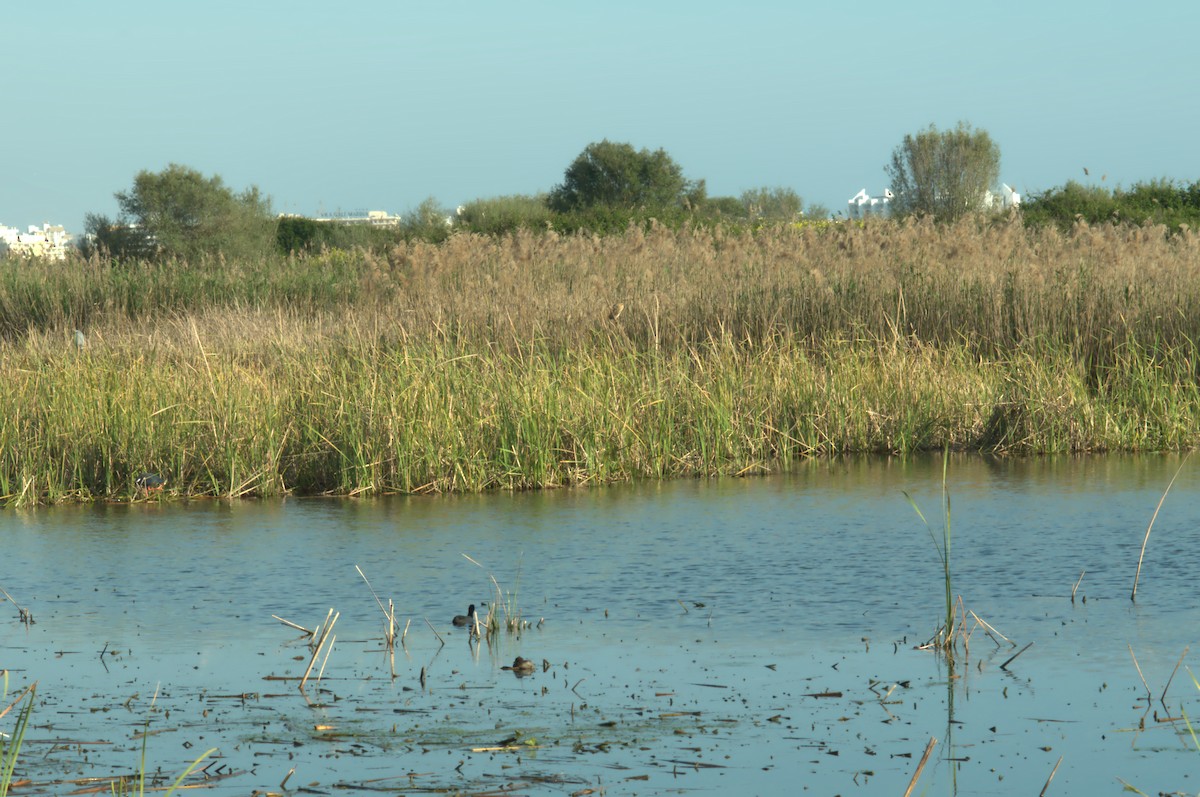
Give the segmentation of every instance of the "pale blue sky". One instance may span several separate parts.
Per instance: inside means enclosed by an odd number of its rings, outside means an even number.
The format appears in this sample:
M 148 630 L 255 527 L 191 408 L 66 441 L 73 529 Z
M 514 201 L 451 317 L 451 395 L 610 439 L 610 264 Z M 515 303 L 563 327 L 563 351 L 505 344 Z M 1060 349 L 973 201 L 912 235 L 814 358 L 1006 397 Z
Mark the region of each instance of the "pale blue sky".
M 1188 182 L 1200 179 L 1199 2 L 1174 2 L 962 2 L 600 2 L 226 2 L 33 2 L 21 0 L 0 5 L 2 104 L 0 113 L 0 225 L 62 223 L 79 233 L 86 212 L 117 213 L 113 192 L 129 188 L 137 171 L 181 163 L 224 178 L 235 190 L 256 184 L 280 211 L 303 213 L 371 208 L 403 213 L 431 195 L 448 207 L 479 197 L 548 191 L 587 143 L 607 139 L 670 152 L 689 178 L 705 178 L 711 195 L 735 195 L 757 186 L 784 186 L 838 211 L 860 187 L 879 194 L 885 186 L 883 166 L 905 133 L 964 120 L 988 131 L 1002 150 L 1001 179 L 1025 194 L 1106 174 L 1109 186 L 1164 176 Z

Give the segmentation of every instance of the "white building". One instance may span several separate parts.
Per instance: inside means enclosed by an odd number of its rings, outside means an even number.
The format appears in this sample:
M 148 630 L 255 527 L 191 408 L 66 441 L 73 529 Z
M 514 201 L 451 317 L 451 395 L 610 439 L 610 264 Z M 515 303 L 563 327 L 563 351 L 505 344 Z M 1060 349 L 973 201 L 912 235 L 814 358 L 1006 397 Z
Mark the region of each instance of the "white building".
M 23 234 L 18 228 L 0 225 L 0 242 L 6 245 L 11 255 L 37 257 L 55 260 L 65 260 L 73 237 L 60 225 L 43 224 L 40 229 L 35 225 L 30 225 Z
M 884 194 L 878 197 L 871 197 L 864 188 L 848 201 L 848 217 L 852 219 L 858 219 L 870 216 L 885 216 L 890 215 L 890 203 L 894 196 L 893 192 L 889 189 L 885 189 Z
M 874 216 L 890 216 L 890 203 L 895 195 L 890 189 L 885 189 L 883 196 L 871 197 L 864 188 L 848 201 L 848 218 L 857 219 Z M 984 191 L 983 206 L 989 210 L 1007 210 L 1013 208 L 1019 208 L 1021 200 L 1020 194 L 1006 184 L 1002 184 L 999 193 Z
M 402 217 L 398 215 L 393 215 L 381 210 L 369 210 L 364 213 L 360 211 L 353 213 L 336 213 L 330 216 L 314 218 L 313 220 L 319 222 L 334 222 L 344 224 L 360 224 L 378 227 L 398 227 L 402 221 Z
M 1020 207 L 1021 199 L 1020 194 L 1006 184 L 1002 183 L 1000 192 L 997 195 L 990 191 L 985 192 L 984 204 L 987 209 L 1004 210 Z

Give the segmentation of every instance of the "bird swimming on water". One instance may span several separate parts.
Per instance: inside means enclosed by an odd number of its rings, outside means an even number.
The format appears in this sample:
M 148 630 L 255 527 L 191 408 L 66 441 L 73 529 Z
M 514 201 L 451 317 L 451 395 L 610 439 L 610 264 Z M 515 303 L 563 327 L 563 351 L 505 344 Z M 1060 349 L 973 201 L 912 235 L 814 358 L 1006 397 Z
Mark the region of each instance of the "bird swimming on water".
M 531 674 L 535 671 L 536 667 L 535 663 L 531 660 L 518 656 L 514 659 L 513 666 L 506 668 L 501 668 L 510 670 L 519 676 L 524 675 Z
M 472 623 L 475 618 L 475 605 L 471 604 L 469 607 L 466 615 L 457 615 L 453 617 L 452 622 L 453 626 L 466 626 Z

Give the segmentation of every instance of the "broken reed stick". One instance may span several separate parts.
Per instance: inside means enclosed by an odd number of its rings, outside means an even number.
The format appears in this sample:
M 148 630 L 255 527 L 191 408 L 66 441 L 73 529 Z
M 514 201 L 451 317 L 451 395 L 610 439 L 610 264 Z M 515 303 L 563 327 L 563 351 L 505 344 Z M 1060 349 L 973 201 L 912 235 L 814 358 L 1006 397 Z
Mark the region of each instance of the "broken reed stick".
M 1133 586 L 1130 597 L 1131 601 L 1136 600 L 1136 594 L 1145 551 L 1152 528 L 1162 506 L 1169 492 L 1179 475 L 1191 454 L 1190 450 L 1182 461 L 1163 493 L 1153 514 L 1147 529 L 1140 552 Z
M 1045 783 L 1038 797 L 1044 797 L 1049 786 L 1063 759 L 1063 756 L 1060 756 Z
M 7 707 L 0 711 L 0 718 L 3 718 L 12 708 L 23 700 L 25 696 L 34 690 L 37 686 L 36 682 L 26 687 Z
M 335 614 L 333 609 L 330 608 L 325 622 L 320 630 L 320 634 L 315 645 L 304 675 L 301 680 L 299 686 L 300 691 L 304 691 L 303 690 L 325 642 L 329 637 L 333 627 L 337 620 L 340 616 L 340 612 Z M 324 668 L 322 664 L 322 673 Z
M 1079 587 L 1086 572 L 1086 570 L 1082 570 L 1080 575 L 1073 588 L 1071 592 L 1071 602 L 1075 604 L 1075 599 L 1076 593 Z
M 445 641 L 436 630 L 436 628 L 428 620 L 426 616 L 424 619 L 426 623 L 437 638 L 443 647 L 445 645 Z
M 1148 701 L 1152 699 L 1152 693 L 1146 681 L 1138 663 L 1135 655 L 1130 644 L 1126 643 L 1139 676 L 1146 690 Z
M 310 636 L 315 636 L 316 632 L 282 618 L 276 615 L 271 615 L 272 618 L 287 626 L 300 631 Z
M 1190 646 L 1185 646 L 1185 647 L 1179 659 L 1168 680 L 1160 697 L 1160 702 L 1165 705 L 1165 697 L 1171 683 L 1189 650 Z
M 1008 638 L 988 623 L 981 618 L 972 610 L 970 613 L 977 623 L 984 627 L 985 631 L 991 636 L 997 636 L 1015 648 L 1015 643 Z
M 931 737 L 915 772 L 904 794 L 904 797 L 910 797 L 913 790 L 937 742 L 936 737 Z
M 1033 641 L 1027 644 L 1016 653 L 1004 662 L 1000 667 L 1000 669 L 1007 671 L 1007 666 L 1029 648 L 1033 645 Z

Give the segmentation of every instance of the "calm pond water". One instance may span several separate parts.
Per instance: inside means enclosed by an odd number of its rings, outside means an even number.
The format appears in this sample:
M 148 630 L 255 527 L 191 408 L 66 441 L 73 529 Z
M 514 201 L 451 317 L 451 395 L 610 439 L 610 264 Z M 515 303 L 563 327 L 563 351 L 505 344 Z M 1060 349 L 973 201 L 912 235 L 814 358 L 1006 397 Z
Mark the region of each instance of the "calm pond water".
M 1200 570 L 1200 463 L 1186 464 L 1152 529 L 1135 604 L 1129 598 L 1145 528 L 1181 460 L 1175 456 L 1105 456 L 1027 460 L 957 457 L 951 460 L 954 594 L 1012 642 L 995 642 L 977 628 L 956 665 L 920 649 L 944 615 L 944 583 L 931 536 L 903 495 L 906 490 L 939 530 L 941 458 L 824 460 L 776 477 L 637 484 L 598 489 L 367 501 L 307 499 L 83 506 L 0 513 L 1 585 L 36 621 L 26 627 L 11 603 L 0 603 L 0 657 L 9 695 L 37 679 L 39 696 L 18 771 L 35 782 L 21 793 L 66 793 L 138 770 L 147 721 L 147 771 L 173 778 L 209 747 L 219 750 L 202 765 L 208 793 L 497 793 L 903 793 L 931 736 L 939 739 L 917 794 L 1037 794 L 1062 758 L 1047 794 L 1120 793 L 1123 779 L 1146 792 L 1200 792 L 1200 752 L 1180 717 L 1200 716 L 1200 691 L 1185 668 L 1197 669 L 1196 575 Z M 495 597 L 491 574 L 515 600 L 531 628 L 476 645 L 449 618 Z M 340 613 L 321 681 L 296 689 L 311 657 L 305 639 L 272 615 L 315 629 L 331 609 Z M 382 642 L 383 614 L 355 565 L 410 627 L 395 655 L 395 679 Z M 524 679 L 500 668 L 519 655 L 547 665 Z

